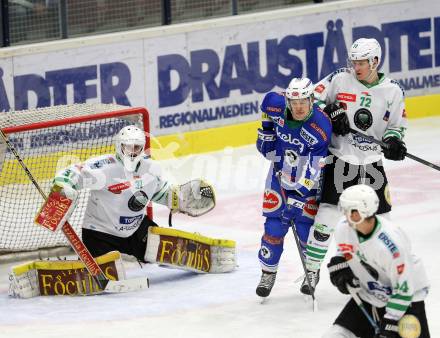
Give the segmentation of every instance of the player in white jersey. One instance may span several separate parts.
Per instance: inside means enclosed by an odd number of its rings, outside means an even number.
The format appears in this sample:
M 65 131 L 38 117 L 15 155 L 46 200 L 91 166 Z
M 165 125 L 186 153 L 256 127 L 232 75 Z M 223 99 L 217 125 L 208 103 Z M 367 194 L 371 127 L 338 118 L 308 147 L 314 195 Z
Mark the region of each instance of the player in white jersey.
M 148 227 L 157 225 L 146 216 L 146 206 L 151 201 L 167 206 L 173 211 L 179 211 L 194 216 L 198 216 L 207 212 L 213 208 L 215 204 L 212 187 L 201 180 L 194 180 L 181 186 L 172 186 L 160 176 L 160 166 L 145 154 L 145 133 L 135 126 L 128 126 L 121 129 L 116 138 L 116 154 L 110 154 L 91 158 L 83 163 L 73 165 L 59 172 L 54 179 L 54 185 L 62 189 L 63 193 L 74 202 L 80 189 L 90 189 L 90 195 L 86 209 L 82 226 L 82 237 L 85 244 L 93 256 L 102 255 L 110 251 L 115 250 L 134 256 L 141 261 L 145 261 Z
M 313 237 L 309 237 L 307 245 L 307 268 L 312 271 L 319 269 L 327 251 L 333 229 L 341 215 L 336 208 L 342 189 L 361 183 L 368 184 L 376 190 L 380 201 L 378 214 L 387 214 L 391 209 L 387 179 L 382 163 L 381 151 L 388 160 L 403 160 L 406 154 L 406 148 L 403 139 L 407 125 L 404 104 L 404 94 L 399 84 L 378 71 L 381 59 L 381 47 L 375 39 L 362 39 L 355 40 L 349 52 L 349 68 L 342 68 L 327 76 L 315 86 L 315 96 L 319 104 L 332 120 L 333 133 L 326 163 L 323 186 L 318 213 L 315 218 Z M 350 132 L 350 128 L 383 141 L 388 147 L 383 149 L 378 145 L 354 133 Z
M 337 256 L 333 257 L 328 265 L 331 281 L 344 295 L 349 293 L 348 287 L 352 287 L 356 291 L 369 315 L 377 321 L 380 331 L 376 336 L 372 325 L 353 299 L 348 302 L 329 331 L 323 336 L 327 338 L 336 337 L 340 338 L 369 337 L 418 337 L 425 338 L 429 337 L 429 333 L 425 310 L 424 300 L 428 293 L 429 285 L 426 272 L 420 259 L 412 253 L 410 242 L 403 230 L 388 220 L 380 216 L 376 216 L 379 204 L 379 199 L 375 191 L 369 186 L 362 184 L 347 188 L 341 195 L 339 201 L 339 208 L 345 216 L 337 225 L 335 233 L 335 238 L 337 249 Z

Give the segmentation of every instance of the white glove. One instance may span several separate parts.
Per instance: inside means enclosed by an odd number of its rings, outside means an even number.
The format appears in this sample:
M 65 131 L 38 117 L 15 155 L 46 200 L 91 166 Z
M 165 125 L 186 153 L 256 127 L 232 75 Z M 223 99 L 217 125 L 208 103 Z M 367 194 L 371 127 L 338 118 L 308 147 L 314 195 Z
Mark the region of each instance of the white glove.
M 168 203 L 169 207 L 173 212 L 178 211 L 193 217 L 198 217 L 212 210 L 215 206 L 215 194 L 213 186 L 201 179 L 195 179 L 179 186 L 171 186 L 168 196 Z

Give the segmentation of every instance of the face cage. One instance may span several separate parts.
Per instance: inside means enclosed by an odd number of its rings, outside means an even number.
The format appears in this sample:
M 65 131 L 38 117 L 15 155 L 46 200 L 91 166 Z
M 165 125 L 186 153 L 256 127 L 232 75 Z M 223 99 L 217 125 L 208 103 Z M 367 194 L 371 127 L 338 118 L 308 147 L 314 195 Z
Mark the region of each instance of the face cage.
M 298 100 L 302 100 L 300 99 L 291 99 L 286 97 L 286 103 L 288 107 L 292 114 L 294 113 L 293 106 L 292 108 L 291 101 Z M 314 100 L 313 94 L 311 94 L 307 99 L 308 99 L 309 103 L 309 113 L 312 109 Z M 306 99 L 306 98 L 302 98 L 305 99 Z
M 347 64 L 347 68 L 350 70 L 352 74 L 355 74 L 355 71 L 354 66 L 352 62 L 355 61 L 363 61 L 361 60 L 351 60 L 350 57 L 348 57 L 346 62 Z M 373 67 L 373 59 L 369 58 L 367 59 L 362 59 L 368 61 L 370 71 L 377 70 L 378 66 L 379 68 L 379 62 L 376 67 Z
M 128 157 L 132 160 L 134 160 L 134 159 L 142 154 L 144 147 L 144 145 L 140 144 L 123 144 L 122 142 L 121 147 L 121 152 L 124 156 Z

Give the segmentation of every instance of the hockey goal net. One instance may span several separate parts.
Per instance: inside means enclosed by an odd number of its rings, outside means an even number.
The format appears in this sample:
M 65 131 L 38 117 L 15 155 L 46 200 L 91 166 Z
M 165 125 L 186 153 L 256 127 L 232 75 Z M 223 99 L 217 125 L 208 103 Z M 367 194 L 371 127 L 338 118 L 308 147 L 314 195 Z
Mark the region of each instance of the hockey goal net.
M 73 163 L 84 161 L 90 157 L 108 153 L 114 153 L 114 138 L 120 129 L 127 125 L 134 124 L 149 133 L 149 120 L 148 111 L 143 108 L 134 108 L 110 104 L 74 104 L 29 110 L 0 113 L 0 127 L 7 136 L 34 177 L 44 191 L 48 193 L 55 173 Z M 43 199 L 4 142 L 0 141 L 0 256 L 9 254 L 69 246 L 62 232 L 53 233 L 34 224 L 34 217 L 43 203 Z M 90 192 L 86 190 L 81 192 L 78 205 L 69 221 L 80 235 L 82 220 Z M 146 149 L 149 149 L 149 137 L 146 137 Z

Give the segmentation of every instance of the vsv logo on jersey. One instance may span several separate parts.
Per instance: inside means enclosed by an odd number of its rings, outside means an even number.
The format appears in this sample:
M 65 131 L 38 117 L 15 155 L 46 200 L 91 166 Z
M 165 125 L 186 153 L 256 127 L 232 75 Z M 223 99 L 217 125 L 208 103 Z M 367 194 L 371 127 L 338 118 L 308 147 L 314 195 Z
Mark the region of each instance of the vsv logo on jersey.
M 384 232 L 381 232 L 379 235 L 379 239 L 382 241 L 392 254 L 393 256 L 393 258 L 397 258 L 401 255 L 400 254 L 397 247 L 389 238 Z

